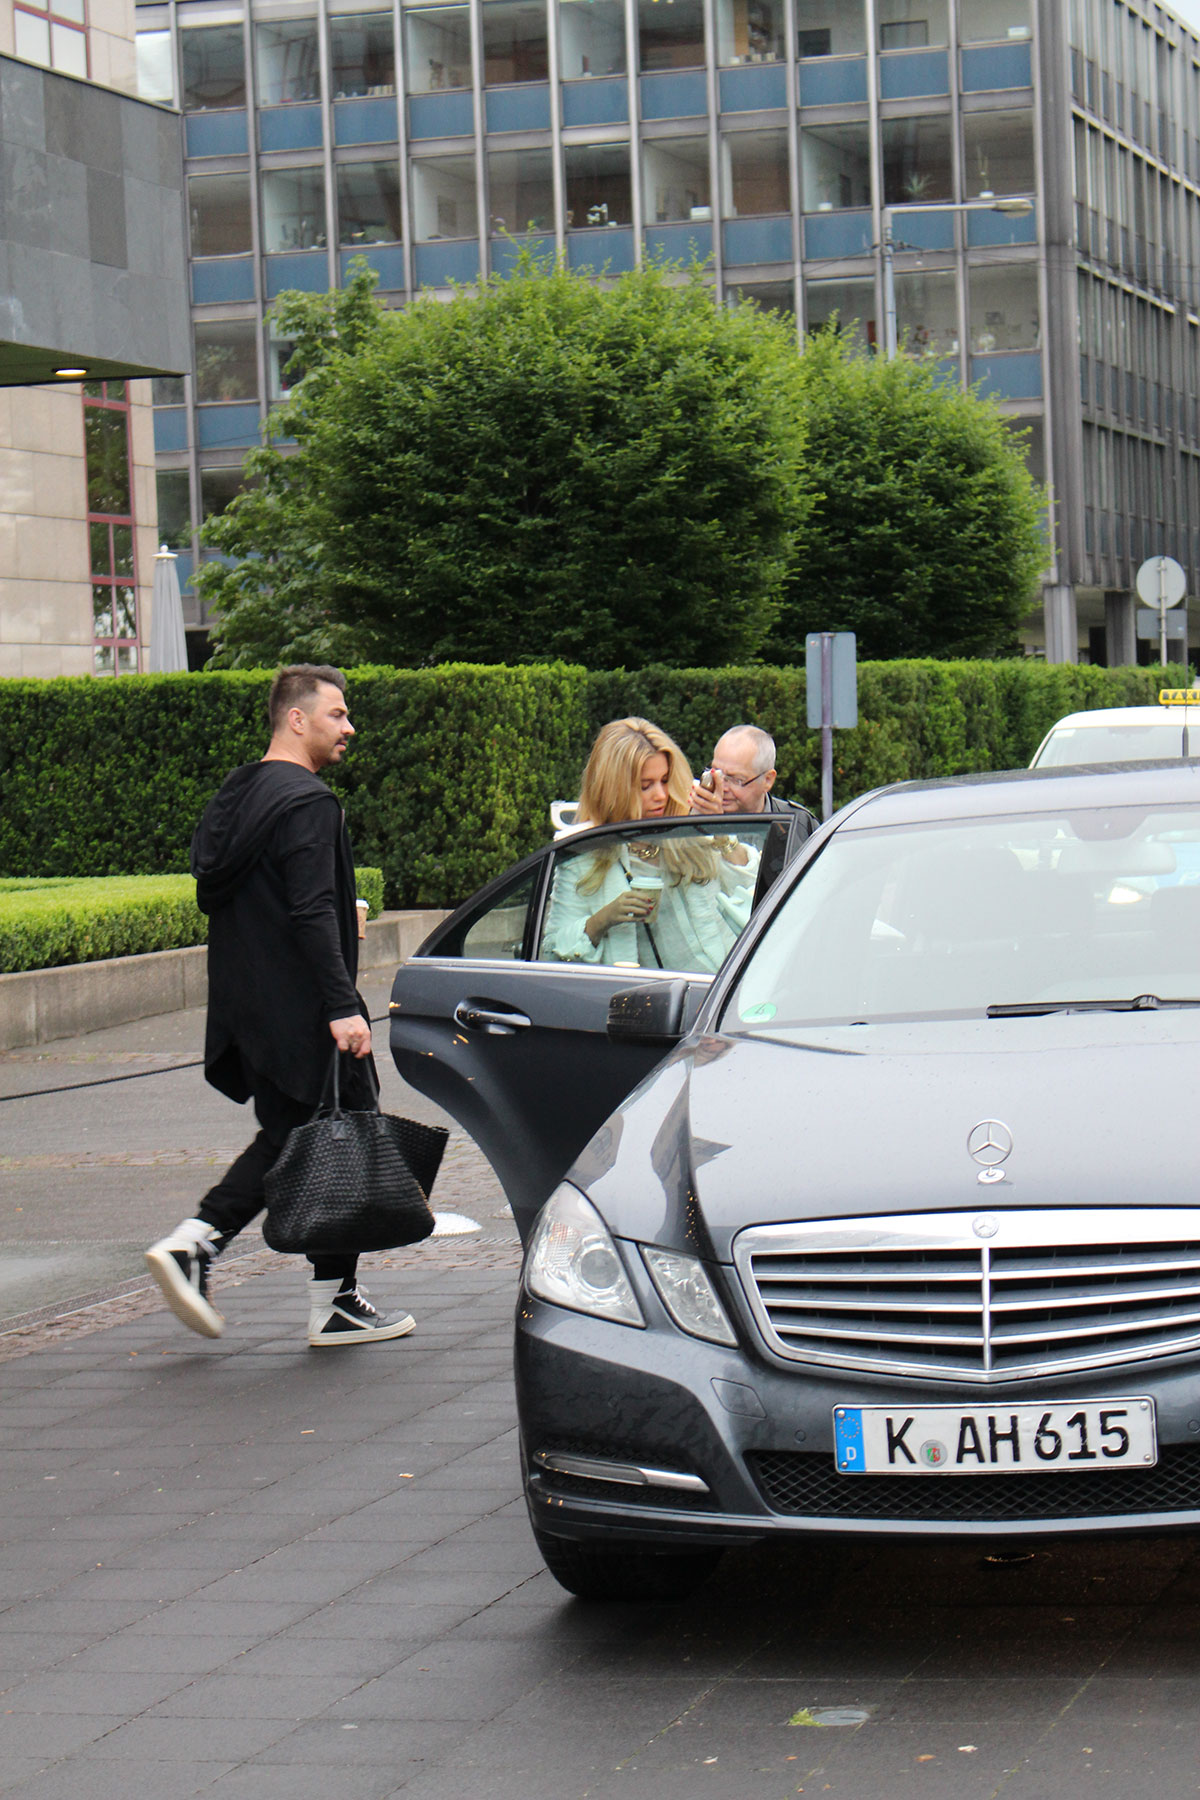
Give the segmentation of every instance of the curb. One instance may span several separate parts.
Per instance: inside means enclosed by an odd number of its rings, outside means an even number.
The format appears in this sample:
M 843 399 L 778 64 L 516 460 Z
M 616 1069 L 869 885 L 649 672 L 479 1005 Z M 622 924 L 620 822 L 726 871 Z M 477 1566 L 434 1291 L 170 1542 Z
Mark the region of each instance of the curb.
M 148 1017 L 203 1006 L 207 1000 L 206 946 L 187 948 L 19 973 L 0 974 L 0 1051 L 22 1048 Z M 407 958 L 446 914 L 443 909 L 386 912 L 368 924 L 360 955 L 360 970 L 396 965 Z

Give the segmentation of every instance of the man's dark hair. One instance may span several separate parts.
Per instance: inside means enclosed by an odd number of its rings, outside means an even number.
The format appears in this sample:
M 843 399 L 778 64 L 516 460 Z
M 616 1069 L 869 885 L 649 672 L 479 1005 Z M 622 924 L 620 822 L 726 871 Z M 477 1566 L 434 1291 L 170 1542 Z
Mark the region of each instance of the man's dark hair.
M 320 684 L 331 684 L 345 694 L 346 688 L 345 675 L 338 669 L 328 665 L 301 664 L 284 667 L 274 675 L 268 698 L 268 711 L 270 727 L 273 734 L 281 727 L 289 711 L 296 705 L 306 709 L 315 696 Z

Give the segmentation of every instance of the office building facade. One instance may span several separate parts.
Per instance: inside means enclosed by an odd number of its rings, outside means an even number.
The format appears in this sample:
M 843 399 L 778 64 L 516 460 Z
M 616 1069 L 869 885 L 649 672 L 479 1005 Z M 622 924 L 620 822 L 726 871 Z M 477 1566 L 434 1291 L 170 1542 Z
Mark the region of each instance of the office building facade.
M 185 577 L 200 549 L 197 528 L 239 489 L 241 459 L 282 386 L 288 347 L 273 339 L 266 312 L 283 289 L 328 289 L 364 254 L 390 304 L 506 269 L 523 242 L 601 276 L 655 255 L 709 259 L 718 299 L 794 313 L 800 334 L 836 316 L 880 351 L 891 338 L 998 400 L 1052 494 L 1055 546 L 1041 605 L 1023 629 L 1025 648 L 1058 659 L 1133 660 L 1132 574 L 1147 554 L 1175 554 L 1195 580 L 1200 531 L 1197 312 L 1200 216 L 1200 40 L 1150 0 L 271 0 L 161 0 L 137 7 L 142 94 L 184 112 L 195 376 L 155 388 L 159 514 Z

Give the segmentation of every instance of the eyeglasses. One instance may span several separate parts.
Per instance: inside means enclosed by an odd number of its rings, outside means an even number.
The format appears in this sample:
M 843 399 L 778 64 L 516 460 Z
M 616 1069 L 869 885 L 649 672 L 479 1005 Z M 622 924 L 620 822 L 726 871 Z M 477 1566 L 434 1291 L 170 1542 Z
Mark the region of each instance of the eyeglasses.
M 763 779 L 769 771 L 761 771 L 754 775 L 744 777 L 723 769 L 721 771 L 725 784 L 740 789 L 745 789 L 751 786 L 757 781 Z

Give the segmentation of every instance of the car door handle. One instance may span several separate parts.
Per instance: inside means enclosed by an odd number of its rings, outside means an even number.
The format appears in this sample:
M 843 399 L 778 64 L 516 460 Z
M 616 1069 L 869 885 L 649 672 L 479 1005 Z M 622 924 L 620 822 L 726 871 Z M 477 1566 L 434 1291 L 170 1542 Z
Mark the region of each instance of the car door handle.
M 511 1035 L 520 1029 L 528 1029 L 531 1024 L 530 1017 L 515 1011 L 495 1010 L 464 999 L 454 1008 L 453 1019 L 459 1026 L 491 1035 Z

